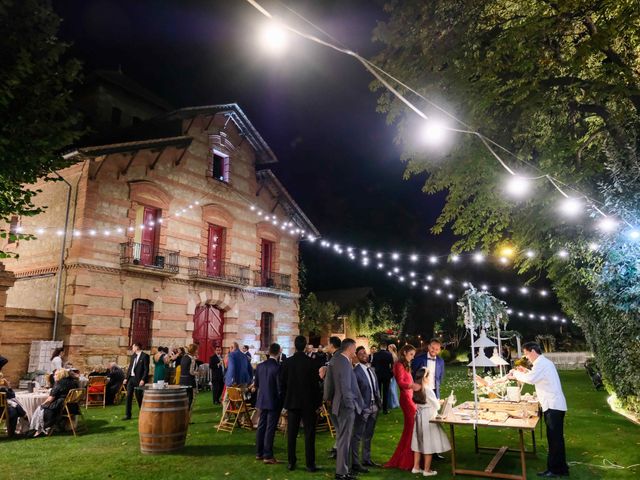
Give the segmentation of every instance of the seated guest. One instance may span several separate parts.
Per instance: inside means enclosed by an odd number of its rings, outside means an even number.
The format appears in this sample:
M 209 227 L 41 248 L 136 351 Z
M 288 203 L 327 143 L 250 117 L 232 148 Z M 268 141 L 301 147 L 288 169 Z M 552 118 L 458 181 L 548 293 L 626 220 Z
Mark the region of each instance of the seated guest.
M 92 368 L 92 370 L 88 375 L 88 377 L 97 376 L 107 376 L 106 370 L 105 366 L 101 365 L 97 365 Z
M 121 389 L 125 376 L 124 372 L 115 362 L 111 362 L 108 369 L 106 373 L 108 377 L 108 381 L 106 387 L 106 404 L 110 405 L 114 404 L 114 401 L 118 393 Z
M 17 422 L 19 418 L 27 418 L 27 414 L 19 403 L 15 399 L 15 394 L 10 385 L 9 381 L 0 373 L 0 393 L 5 393 L 6 405 L 7 430 L 9 438 L 14 438 Z M 0 409 L 0 416 L 3 412 Z
M 64 369 L 56 370 L 54 387 L 51 390 L 49 396 L 42 405 L 38 407 L 31 420 L 31 430 L 35 432 L 33 436 L 37 437 L 44 434 L 49 434 L 54 426 L 57 424 L 62 417 L 62 409 L 64 401 L 69 391 L 78 387 L 78 383 L 76 379 L 69 375 L 68 371 Z M 75 413 L 79 412 L 79 406 L 75 405 L 71 413 Z

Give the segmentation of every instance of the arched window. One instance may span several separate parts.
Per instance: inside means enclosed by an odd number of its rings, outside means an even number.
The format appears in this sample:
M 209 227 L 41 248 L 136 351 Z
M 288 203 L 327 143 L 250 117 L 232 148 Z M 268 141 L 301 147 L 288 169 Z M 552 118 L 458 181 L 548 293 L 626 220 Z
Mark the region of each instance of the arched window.
M 136 299 L 132 301 L 131 318 L 131 325 L 129 333 L 129 345 L 132 345 L 137 342 L 141 343 L 143 349 L 148 349 L 151 345 L 151 329 L 153 310 L 153 302 L 141 299 Z
M 261 349 L 266 352 L 273 341 L 273 314 L 269 312 L 262 312 L 261 316 L 260 327 L 260 335 Z

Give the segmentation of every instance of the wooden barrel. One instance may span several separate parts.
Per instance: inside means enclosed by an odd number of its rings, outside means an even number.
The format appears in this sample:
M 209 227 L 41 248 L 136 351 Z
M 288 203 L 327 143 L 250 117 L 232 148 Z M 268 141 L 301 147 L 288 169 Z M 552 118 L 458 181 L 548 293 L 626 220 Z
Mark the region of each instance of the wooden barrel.
M 145 387 L 142 405 L 138 424 L 141 452 L 151 454 L 170 452 L 177 450 L 183 447 L 185 443 L 189 421 L 189 412 L 187 392 L 187 387 L 171 385 L 161 389 Z

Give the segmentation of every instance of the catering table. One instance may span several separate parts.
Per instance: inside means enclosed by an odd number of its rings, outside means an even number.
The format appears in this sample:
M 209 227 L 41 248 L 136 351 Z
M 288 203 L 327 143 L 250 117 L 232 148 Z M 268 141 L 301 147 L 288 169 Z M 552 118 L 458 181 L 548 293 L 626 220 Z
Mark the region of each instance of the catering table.
M 16 401 L 23 407 L 30 421 L 32 417 L 37 408 L 47 399 L 49 395 L 49 391 L 47 389 L 46 391 L 36 392 L 31 393 L 24 391 L 19 391 L 15 392 L 16 397 Z
M 493 421 L 480 419 L 475 420 L 468 415 L 464 415 L 460 409 L 454 409 L 446 418 L 436 418 L 431 422 L 449 426 L 451 435 L 451 448 L 452 476 L 461 475 L 468 475 L 489 478 L 495 478 L 515 480 L 526 480 L 526 465 L 525 454 L 536 452 L 534 431 L 539 421 L 539 415 L 528 418 L 508 418 L 503 421 Z M 455 426 L 472 426 L 476 424 L 475 437 L 475 451 L 488 450 L 497 452 L 493 458 L 484 470 L 459 469 L 456 464 Z M 509 446 L 493 447 L 479 447 L 478 442 L 478 431 L 482 428 L 493 428 L 517 430 L 519 435 L 519 448 L 509 448 Z M 507 452 L 520 452 L 521 475 L 494 472 L 497 465 Z M 532 431 L 533 451 L 527 451 L 524 440 L 524 431 Z

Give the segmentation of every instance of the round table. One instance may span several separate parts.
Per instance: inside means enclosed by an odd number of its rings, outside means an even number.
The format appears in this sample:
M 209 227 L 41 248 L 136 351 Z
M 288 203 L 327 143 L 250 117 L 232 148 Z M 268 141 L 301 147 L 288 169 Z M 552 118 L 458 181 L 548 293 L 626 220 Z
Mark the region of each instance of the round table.
M 33 415 L 33 414 L 38 407 L 47 399 L 49 395 L 49 391 L 41 392 L 35 392 L 31 393 L 27 392 L 21 392 L 19 391 L 15 393 L 16 397 L 15 398 L 18 403 L 23 407 L 30 421 Z

